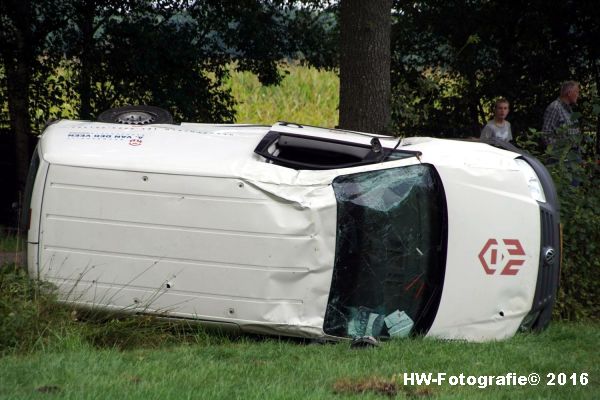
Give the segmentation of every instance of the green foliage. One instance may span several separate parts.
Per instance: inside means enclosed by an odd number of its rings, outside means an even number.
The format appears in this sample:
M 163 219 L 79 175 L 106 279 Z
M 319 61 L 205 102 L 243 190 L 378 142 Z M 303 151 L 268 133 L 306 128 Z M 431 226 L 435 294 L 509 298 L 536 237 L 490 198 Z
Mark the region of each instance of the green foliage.
M 76 90 L 76 78 L 72 62 L 63 61 L 51 71 L 44 73 L 39 72 L 32 77 L 32 86 L 30 96 L 30 100 L 32 131 L 35 134 L 41 134 L 47 122 L 51 120 L 66 119 L 77 119 L 78 113 L 77 107 L 79 103 L 79 94 Z
M 50 351 L 54 349 L 79 348 L 86 347 L 125 349 L 138 348 L 151 348 L 184 343 L 198 343 L 210 340 L 214 342 L 219 340 L 219 336 L 208 338 L 201 326 L 184 321 L 176 321 L 147 316 L 140 317 L 124 314 L 100 312 L 93 310 L 77 310 L 71 306 L 60 304 L 57 300 L 53 286 L 30 279 L 23 268 L 12 265 L 0 265 L 0 356 L 13 353 L 26 353 L 34 351 Z
M 292 64 L 280 66 L 280 72 L 286 76 L 278 86 L 262 86 L 256 76 L 248 72 L 233 71 L 232 67 L 231 76 L 227 82 L 227 86 L 236 100 L 236 123 L 250 123 L 270 125 L 281 120 L 327 127 L 336 127 L 338 120 L 337 108 L 339 97 L 339 77 L 332 71 L 319 71 L 313 68 Z
M 24 243 L 22 239 L 15 233 L 10 232 L 9 230 L 4 230 L 0 225 L 0 252 L 17 252 L 22 250 Z
M 10 123 L 8 115 L 8 103 L 4 100 L 0 102 L 0 132 L 4 130 L 8 130 L 10 126 Z M 6 99 L 7 95 L 6 84 L 6 73 L 4 65 L 0 64 L 0 99 Z
M 55 297 L 50 293 L 48 285 L 41 285 L 29 279 L 23 269 L 13 265 L 0 267 L 0 355 L 10 350 L 25 350 L 36 345 L 48 335 L 48 328 L 52 325 L 62 326 L 61 321 L 66 319 L 66 314 L 56 309 L 54 301 Z
M 561 276 L 558 301 L 555 313 L 562 318 L 572 320 L 591 318 L 596 319 L 600 318 L 600 212 L 600 166 L 596 158 L 594 137 L 584 125 L 582 135 L 568 135 L 565 128 L 557 133 L 557 139 L 544 149 L 540 149 L 540 143 L 544 143 L 544 133 L 532 129 L 519 140 L 519 144 L 542 160 L 547 166 L 556 185 L 559 197 L 563 239 L 563 250 Z
M 38 6 L 31 2 L 12 1 L 0 7 L 0 17 L 4 29 L 0 30 L 0 94 L 6 94 L 0 103 L 0 127 L 4 127 L 8 119 L 8 104 L 16 102 L 14 92 L 7 91 L 6 71 L 23 71 L 24 87 L 19 90 L 25 104 L 30 104 L 29 115 L 12 115 L 27 125 L 31 120 L 31 132 L 40 133 L 47 120 L 59 118 L 93 119 L 104 110 L 128 104 L 149 104 L 168 109 L 178 121 L 215 122 L 233 122 L 235 99 L 224 84 L 229 75 L 229 65 L 234 64 L 237 71 L 251 71 L 264 85 L 278 84 L 284 76 L 278 66 L 281 61 L 290 57 L 305 60 L 321 67 L 331 66 L 335 55 L 331 32 L 336 30 L 334 14 L 324 11 L 329 6 L 328 2 L 313 1 L 294 3 L 283 1 L 205 1 L 195 2 L 168 0 L 157 2 L 148 0 L 98 1 L 45 0 Z
M 574 79 L 582 83 L 584 97 L 600 94 L 600 76 L 597 72 L 597 61 L 600 57 L 599 30 L 600 9 L 591 2 L 563 1 L 549 7 L 541 2 L 521 2 L 517 11 L 513 4 L 505 2 L 481 1 L 432 0 L 425 2 L 395 2 L 392 47 L 392 91 L 394 120 L 400 132 L 409 135 L 426 135 L 459 137 L 478 136 L 484 123 L 491 118 L 491 103 L 496 97 L 506 97 L 511 103 L 510 121 L 513 129 L 513 136 L 517 136 L 528 127 L 540 127 L 545 106 L 556 98 L 562 81 Z M 452 91 L 448 90 L 448 82 L 452 82 Z
M 336 127 L 338 120 L 339 78 L 335 71 L 318 70 L 309 66 L 304 66 L 297 63 L 281 63 L 277 73 L 284 77 L 279 85 L 262 85 L 256 75 L 248 71 L 241 71 L 233 64 L 227 67 L 221 90 L 227 91 L 233 99 L 235 118 L 236 123 L 272 124 L 280 120 L 285 120 L 326 127 Z M 72 63 L 65 63 L 46 79 L 44 92 L 34 98 L 52 98 L 51 102 L 40 102 L 36 111 L 32 117 L 36 126 L 41 130 L 48 119 L 78 119 L 79 95 L 74 89 L 76 81 Z M 107 99 L 115 94 L 114 85 L 110 82 L 96 83 L 98 91 L 104 92 Z M 206 75 L 212 80 L 213 85 L 217 84 L 214 75 L 207 71 Z M 133 103 L 134 99 L 124 99 L 123 104 Z M 37 79 L 43 79 L 40 75 Z

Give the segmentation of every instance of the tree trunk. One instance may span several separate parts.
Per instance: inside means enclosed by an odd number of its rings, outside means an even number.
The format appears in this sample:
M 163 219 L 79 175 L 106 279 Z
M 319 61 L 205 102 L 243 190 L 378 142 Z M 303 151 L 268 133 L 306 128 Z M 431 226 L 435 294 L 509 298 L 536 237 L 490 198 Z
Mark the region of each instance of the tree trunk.
M 600 114 L 596 116 L 596 125 L 595 156 L 596 160 L 600 160 Z M 594 67 L 596 88 L 596 98 L 600 100 L 600 67 L 597 63 Z
M 7 83 L 7 91 L 8 105 L 10 120 L 10 126 L 15 135 L 15 148 L 17 180 L 19 191 L 24 189 L 28 171 L 30 155 L 29 152 L 29 147 L 31 132 L 31 127 L 29 109 L 29 88 L 31 79 L 30 68 L 24 60 L 19 60 L 7 63 L 5 59 Z
M 87 120 L 91 119 L 91 72 L 93 60 L 92 55 L 94 28 L 94 21 L 96 5 L 94 0 L 90 0 L 80 3 L 80 13 L 79 17 L 81 33 L 80 71 L 79 82 L 78 82 L 80 98 L 80 105 L 79 118 L 83 120 Z
M 27 0 L 18 0 L 5 4 L 6 17 L 10 22 L 5 29 L 11 29 L 12 41 L 1 43 L 3 47 L 0 52 L 6 70 L 7 92 L 7 101 L 11 128 L 15 136 L 15 154 L 18 189 L 23 191 L 27 175 L 30 157 L 29 148 L 31 133 L 31 122 L 29 110 L 30 86 L 32 75 L 33 57 L 31 24 L 31 3 Z
M 352 130 L 389 134 L 391 117 L 390 104 L 391 99 L 390 76 L 390 56 L 391 12 L 392 0 L 365 1 L 361 0 L 341 0 L 340 21 L 340 90 L 339 123 L 340 128 Z

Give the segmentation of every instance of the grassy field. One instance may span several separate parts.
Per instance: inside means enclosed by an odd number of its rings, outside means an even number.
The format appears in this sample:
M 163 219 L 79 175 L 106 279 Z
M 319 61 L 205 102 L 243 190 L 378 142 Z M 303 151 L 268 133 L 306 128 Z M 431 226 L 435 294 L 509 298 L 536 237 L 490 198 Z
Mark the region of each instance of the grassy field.
M 149 349 L 140 348 L 124 351 L 108 348 L 99 349 L 85 343 L 71 342 L 66 348 L 35 352 L 31 354 L 5 356 L 0 363 L 0 398 L 7 399 L 17 398 L 30 399 L 54 397 L 64 399 L 263 399 L 383 398 L 484 398 L 488 399 L 517 398 L 595 399 L 600 395 L 599 325 L 559 323 L 540 335 L 520 335 L 508 341 L 482 344 L 418 339 L 408 339 L 388 342 L 375 349 L 350 349 L 347 343 L 312 345 L 295 341 L 246 337 L 199 336 L 197 343 Z M 441 385 L 403 385 L 403 372 L 444 372 L 449 375 L 504 375 L 513 372 L 519 375 L 539 374 L 542 380 L 539 386 L 493 386 L 485 388 L 474 386 L 452 386 L 446 382 Z M 548 374 L 565 372 L 569 377 L 564 385 L 547 386 Z M 586 386 L 582 386 L 579 380 L 582 372 L 590 375 Z M 570 379 L 572 373 L 578 374 L 575 386 Z
M 542 334 L 521 334 L 502 342 L 472 343 L 426 339 L 421 337 L 383 342 L 379 348 L 351 349 L 348 342 L 333 344 L 313 344 L 304 341 L 240 335 L 233 336 L 206 332 L 197 325 L 184 324 L 144 317 L 119 318 L 97 314 L 83 318 L 81 313 L 55 304 L 52 296 L 28 279 L 22 270 L 6 266 L 0 269 L 0 399 L 34 399 L 41 398 L 82 399 L 192 399 L 201 398 L 244 399 L 405 398 L 569 398 L 594 399 L 600 397 L 600 323 L 554 323 Z M 539 386 L 464 386 L 448 384 L 410 385 L 402 378 L 405 372 L 427 373 L 470 376 L 515 374 L 525 376 L 536 372 L 542 380 Z M 557 374 L 554 386 L 548 386 L 549 374 Z M 557 377 L 563 372 L 566 382 Z
M 236 123 L 251 123 L 271 125 L 278 121 L 298 122 L 310 125 L 333 127 L 338 124 L 339 78 L 333 71 L 319 71 L 313 68 L 292 65 L 288 65 L 283 69 L 288 72 L 279 86 L 262 86 L 255 75 L 249 72 L 232 72 L 231 77 L 227 84 L 238 103 L 236 107 Z

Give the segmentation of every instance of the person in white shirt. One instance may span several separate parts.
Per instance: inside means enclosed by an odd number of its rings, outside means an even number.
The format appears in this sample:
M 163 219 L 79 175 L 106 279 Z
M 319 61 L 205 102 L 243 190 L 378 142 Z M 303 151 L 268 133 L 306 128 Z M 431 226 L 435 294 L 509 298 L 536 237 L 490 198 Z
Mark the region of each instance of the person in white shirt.
M 512 140 L 511 124 L 506 119 L 509 112 L 509 103 L 507 99 L 503 98 L 500 98 L 496 100 L 494 108 L 494 119 L 490 120 L 484 127 L 481 132 L 480 139 L 492 139 L 492 138 L 508 142 Z

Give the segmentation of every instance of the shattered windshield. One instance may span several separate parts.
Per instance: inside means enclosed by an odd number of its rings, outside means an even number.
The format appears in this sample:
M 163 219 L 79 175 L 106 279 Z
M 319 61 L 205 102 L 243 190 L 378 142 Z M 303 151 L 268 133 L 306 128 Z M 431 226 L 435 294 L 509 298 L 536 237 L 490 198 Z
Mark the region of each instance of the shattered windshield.
M 404 336 L 416 331 L 426 332 L 432 323 L 439 304 L 445 270 L 447 217 L 444 193 L 440 178 L 432 166 L 424 164 L 342 176 L 334 179 L 333 186 L 337 202 L 337 237 L 335 261 L 331 291 L 325 317 L 324 332 L 331 335 L 356 337 L 363 336 L 389 337 Z

